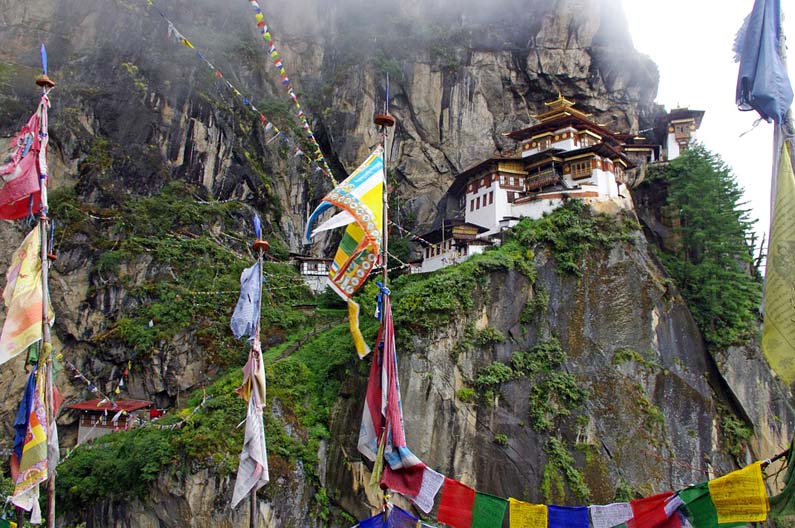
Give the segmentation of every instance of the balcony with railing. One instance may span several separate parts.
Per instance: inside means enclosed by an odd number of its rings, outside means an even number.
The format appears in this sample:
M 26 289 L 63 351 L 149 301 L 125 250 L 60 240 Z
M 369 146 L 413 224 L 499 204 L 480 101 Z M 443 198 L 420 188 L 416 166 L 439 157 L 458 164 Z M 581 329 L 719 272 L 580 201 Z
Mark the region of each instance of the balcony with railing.
M 526 188 L 528 192 L 537 191 L 545 187 L 558 183 L 561 179 L 561 174 L 555 167 L 551 167 L 529 175 L 526 181 Z

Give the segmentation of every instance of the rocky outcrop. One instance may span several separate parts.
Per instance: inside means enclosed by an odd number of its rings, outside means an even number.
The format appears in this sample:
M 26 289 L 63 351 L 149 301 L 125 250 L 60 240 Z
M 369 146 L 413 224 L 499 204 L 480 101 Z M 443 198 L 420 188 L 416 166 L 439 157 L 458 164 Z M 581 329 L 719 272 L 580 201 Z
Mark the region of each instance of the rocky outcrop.
M 583 258 L 581 278 L 557 272 L 553 254 L 543 252 L 534 258 L 538 275 L 534 283 L 517 271 L 493 273 L 474 291 L 474 309 L 425 338 L 415 338 L 413 346 L 401 350 L 400 377 L 408 446 L 430 466 L 484 492 L 537 502 L 582 503 L 565 475 L 553 473 L 557 479 L 551 491 L 545 481 L 555 463 L 549 450 L 550 437 L 562 441 L 573 452 L 573 467 L 582 473 L 592 503 L 608 503 L 628 492 L 645 496 L 706 480 L 783 449 L 794 432 L 795 414 L 785 389 L 753 349 L 731 349 L 718 361 L 705 351 L 702 338 L 687 308 L 646 246 L 645 239 L 637 231 L 631 242 L 616 245 L 611 250 L 592 250 Z M 548 432 L 533 426 L 533 382 L 526 378 L 503 383 L 494 401 L 462 395 L 462 389 L 474 387 L 483 395 L 475 380 L 494 361 L 510 365 L 515 353 L 525 351 L 555 336 L 568 358 L 562 369 L 590 394 L 583 408 Z M 346 467 L 327 484 L 342 500 L 342 506 L 362 517 L 376 507 L 356 485 L 358 472 L 368 472 L 356 453 L 356 432 L 360 418 L 361 401 L 353 392 L 339 403 L 332 422 L 333 440 L 329 454 L 330 467 Z M 726 413 L 748 419 L 756 434 L 751 444 L 740 444 L 725 427 Z M 505 341 L 488 345 L 473 344 L 472 331 L 495 330 Z M 560 402 L 562 395 L 551 388 L 542 398 Z M 555 495 L 554 486 L 567 486 L 563 495 Z M 539 307 L 537 297 L 548 297 L 548 305 Z M 528 318 L 528 306 L 537 308 Z

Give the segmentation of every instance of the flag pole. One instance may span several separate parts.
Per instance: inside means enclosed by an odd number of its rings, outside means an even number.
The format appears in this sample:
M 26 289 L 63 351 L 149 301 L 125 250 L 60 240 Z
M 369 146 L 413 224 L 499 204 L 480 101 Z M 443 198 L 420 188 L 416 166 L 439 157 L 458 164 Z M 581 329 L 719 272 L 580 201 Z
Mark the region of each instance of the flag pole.
M 387 170 L 388 164 L 387 144 L 389 129 L 395 126 L 396 122 L 395 118 L 389 114 L 389 76 L 387 72 L 385 90 L 385 98 L 382 113 L 373 115 L 374 124 L 379 127 L 379 132 L 381 137 L 382 157 L 384 169 L 383 204 L 382 223 L 383 227 L 382 254 L 382 278 L 383 284 L 382 295 L 388 295 L 388 281 L 389 235 L 388 174 Z M 388 514 L 388 505 L 389 497 L 386 489 L 382 483 L 383 499 L 382 510 L 385 521 Z M 382 446 L 387 434 L 386 427 L 383 432 L 383 437 L 380 441 Z M 375 350 L 373 354 L 378 354 L 383 351 Z M 382 324 L 385 319 L 381 312 Z M 386 419 L 382 416 L 382 420 Z
M 264 254 L 269 248 L 269 243 L 261 238 L 261 226 L 258 217 L 255 217 L 255 231 L 257 238 L 253 244 L 253 248 L 257 252 L 259 267 L 259 281 L 258 288 L 260 288 L 260 292 L 257 311 L 258 316 L 257 321 L 257 326 L 255 330 L 255 341 L 260 342 L 260 328 L 262 297 L 261 288 L 262 288 L 264 272 L 263 267 L 263 260 Z M 250 513 L 249 528 L 256 528 L 258 515 L 257 500 L 257 487 L 255 484 L 250 493 Z M 258 361 L 262 361 L 261 353 Z M 261 395 L 264 401 L 265 395 Z M 253 393 L 250 397 L 253 397 Z
M 388 186 L 387 170 L 388 164 L 387 144 L 389 129 L 395 126 L 396 122 L 395 118 L 389 114 L 389 76 L 387 72 L 386 80 L 385 97 L 382 113 L 374 115 L 374 122 L 379 128 L 381 139 L 383 166 L 384 165 L 383 210 L 383 238 L 382 243 L 383 265 L 383 285 L 385 289 L 388 284 L 388 251 L 389 247 L 388 242 L 389 225 Z
M 45 391 L 47 422 L 47 430 L 48 446 L 51 431 L 55 427 L 54 420 L 52 362 L 52 351 L 48 309 L 49 305 L 48 276 L 49 261 L 48 240 L 48 205 L 46 172 L 42 172 L 43 168 L 39 163 L 40 193 L 41 214 L 39 218 L 39 224 L 41 240 L 41 269 L 42 291 L 42 345 L 39 357 L 39 369 L 45 368 Z M 47 526 L 55 528 L 55 468 L 51 466 L 48 453 L 48 480 L 47 493 L 48 499 Z M 48 76 L 48 68 L 46 50 L 42 43 L 41 50 L 42 74 L 34 81 L 42 90 L 42 95 L 46 97 L 55 86 L 55 84 Z M 46 114 L 47 110 L 45 103 L 41 110 L 42 116 L 39 133 L 43 134 L 48 126 Z M 44 365 L 40 362 L 44 357 Z

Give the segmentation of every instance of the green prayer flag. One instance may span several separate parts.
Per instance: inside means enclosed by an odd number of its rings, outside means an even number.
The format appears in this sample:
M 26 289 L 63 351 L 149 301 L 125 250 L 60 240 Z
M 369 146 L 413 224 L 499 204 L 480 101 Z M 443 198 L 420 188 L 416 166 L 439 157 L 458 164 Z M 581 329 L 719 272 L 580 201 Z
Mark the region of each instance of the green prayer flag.
M 784 479 L 785 484 L 783 490 L 778 494 L 769 498 L 770 505 L 771 509 L 770 514 L 771 517 L 778 517 L 791 516 L 795 515 L 795 468 L 793 465 L 795 462 L 795 439 L 794 439 L 790 446 L 789 453 L 787 457 L 787 467 Z
M 473 509 L 471 528 L 492 528 L 502 526 L 503 520 L 508 502 L 508 500 L 483 493 L 477 492 L 475 498 Z
M 709 489 L 708 482 L 704 482 L 699 484 L 691 486 L 679 492 L 679 496 L 685 504 L 685 513 L 693 526 L 699 528 L 719 528 L 743 527 L 748 525 L 748 523 L 729 523 L 719 524 L 718 519 L 717 510 L 711 498 Z

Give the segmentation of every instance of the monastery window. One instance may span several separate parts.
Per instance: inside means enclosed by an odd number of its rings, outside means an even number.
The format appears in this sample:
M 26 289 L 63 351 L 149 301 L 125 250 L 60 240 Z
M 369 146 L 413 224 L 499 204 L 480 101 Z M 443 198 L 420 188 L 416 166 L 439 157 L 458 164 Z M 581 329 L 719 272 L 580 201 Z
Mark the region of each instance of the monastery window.
M 489 196 L 489 205 L 493 204 L 493 191 L 490 191 Z
M 687 124 L 676 124 L 674 128 L 675 130 L 675 137 L 680 138 L 690 138 L 690 125 L 686 123 Z
M 476 209 L 480 209 L 481 205 L 480 204 L 480 197 L 479 195 L 476 199 Z
M 591 160 L 584 160 L 582 161 L 572 162 L 570 166 L 571 166 L 571 170 L 572 178 L 577 179 L 583 178 L 590 177 L 592 173 Z
M 514 184 L 515 186 L 515 181 L 513 176 L 509 177 L 509 185 L 513 186 Z
M 547 137 L 543 138 L 538 141 L 538 148 L 539 150 L 543 150 L 548 149 L 551 145 L 551 138 Z
M 508 194 L 508 201 L 509 203 L 513 203 L 514 201 L 515 193 L 511 191 L 511 192 L 506 193 Z
M 475 200 L 473 198 L 470 202 L 470 212 L 473 211 L 474 211 Z

